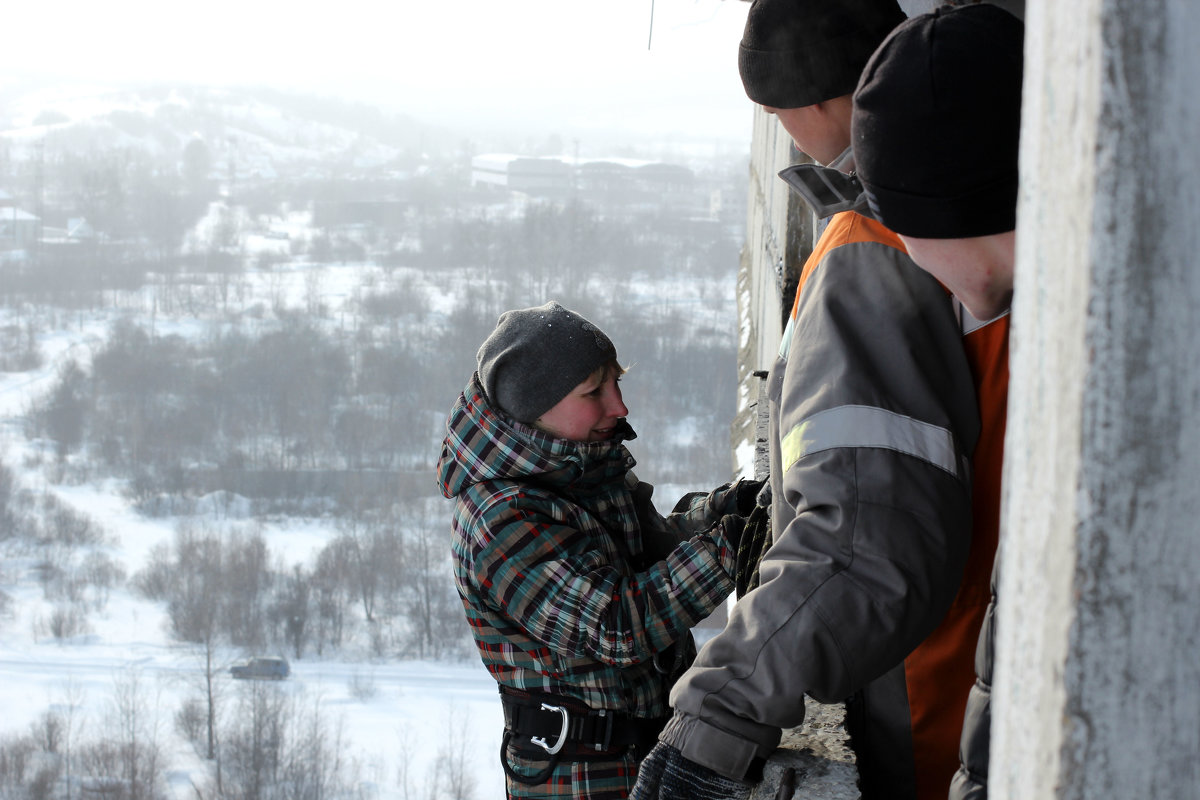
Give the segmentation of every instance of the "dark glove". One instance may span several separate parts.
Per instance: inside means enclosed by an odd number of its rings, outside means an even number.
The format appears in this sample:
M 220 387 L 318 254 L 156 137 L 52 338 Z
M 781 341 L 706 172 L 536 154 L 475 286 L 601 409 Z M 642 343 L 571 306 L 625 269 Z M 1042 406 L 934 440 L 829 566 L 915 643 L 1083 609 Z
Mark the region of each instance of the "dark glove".
M 684 636 L 665 649 L 654 654 L 652 662 L 656 672 L 664 677 L 667 692 L 682 675 L 693 663 L 697 654 L 697 649 L 692 635 L 689 630 Z
M 630 800 L 749 800 L 752 788 L 751 784 L 727 778 L 682 756 L 678 749 L 659 741 L 651 750 L 640 766 L 636 783 L 630 796 Z
M 772 544 L 771 516 L 771 488 L 769 482 L 757 496 L 757 503 L 747 518 L 739 544 L 736 561 L 735 584 L 735 596 L 739 599 L 759 584 L 759 566 L 765 552 Z
M 742 479 L 736 487 L 736 499 L 737 513 L 743 516 L 749 516 L 757 505 L 770 505 L 770 487 L 767 480 L 752 480 Z M 759 497 L 760 493 L 764 491 L 764 485 L 766 493 L 766 502 L 760 502 Z

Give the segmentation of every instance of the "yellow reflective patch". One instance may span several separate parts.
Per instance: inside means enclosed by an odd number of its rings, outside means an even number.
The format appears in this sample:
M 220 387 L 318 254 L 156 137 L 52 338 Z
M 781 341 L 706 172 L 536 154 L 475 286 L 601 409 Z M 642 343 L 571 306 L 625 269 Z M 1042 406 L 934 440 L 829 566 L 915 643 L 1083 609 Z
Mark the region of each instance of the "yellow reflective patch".
M 808 445 L 812 443 L 812 438 L 806 438 L 806 433 L 810 428 L 811 420 L 806 420 L 791 429 L 787 434 L 782 437 L 781 446 L 781 454 L 782 468 L 785 473 L 799 460 L 805 455 Z

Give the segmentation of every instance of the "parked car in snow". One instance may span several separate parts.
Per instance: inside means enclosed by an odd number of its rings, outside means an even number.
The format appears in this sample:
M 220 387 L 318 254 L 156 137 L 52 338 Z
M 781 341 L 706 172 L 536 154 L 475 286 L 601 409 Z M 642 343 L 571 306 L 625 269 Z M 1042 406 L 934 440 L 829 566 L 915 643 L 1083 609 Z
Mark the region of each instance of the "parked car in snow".
M 230 673 L 233 679 L 281 680 L 287 678 L 290 673 L 290 668 L 286 659 L 274 657 L 254 657 L 242 664 L 233 665 L 230 669 Z

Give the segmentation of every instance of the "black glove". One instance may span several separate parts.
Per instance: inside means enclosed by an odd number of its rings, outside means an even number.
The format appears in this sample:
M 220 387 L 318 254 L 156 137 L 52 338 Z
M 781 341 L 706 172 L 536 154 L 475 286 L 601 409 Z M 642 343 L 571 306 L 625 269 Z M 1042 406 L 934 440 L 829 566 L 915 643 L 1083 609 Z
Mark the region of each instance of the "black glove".
M 640 766 L 637 779 L 630 796 L 630 800 L 749 800 L 752 788 L 750 784 L 727 778 L 682 756 L 678 749 L 659 741 L 651 750 Z
M 737 552 L 735 579 L 735 592 L 738 599 L 759 585 L 759 566 L 764 553 L 772 543 L 771 517 L 770 517 L 772 493 L 769 482 L 758 495 L 756 505 L 747 518 Z
M 737 513 L 744 517 L 749 516 L 757 505 L 770 505 L 770 487 L 767 480 L 750 480 L 744 479 L 739 481 L 736 490 L 736 499 Z M 766 486 L 766 502 L 759 501 L 759 495 Z
M 689 630 L 684 636 L 665 649 L 655 653 L 652 662 L 656 671 L 664 677 L 667 692 L 682 675 L 693 663 L 697 653 L 697 649 L 692 635 Z

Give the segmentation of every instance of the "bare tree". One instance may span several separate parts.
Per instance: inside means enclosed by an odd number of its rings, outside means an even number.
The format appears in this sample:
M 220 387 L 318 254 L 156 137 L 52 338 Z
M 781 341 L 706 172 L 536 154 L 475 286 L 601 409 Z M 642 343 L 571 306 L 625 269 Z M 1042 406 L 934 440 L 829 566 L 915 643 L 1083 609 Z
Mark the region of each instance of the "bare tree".
M 234 800 L 326 800 L 351 795 L 357 777 L 357 767 L 347 755 L 348 748 L 340 721 L 331 727 L 316 699 L 305 709 L 286 695 L 279 685 L 253 680 L 241 689 L 238 711 L 222 738 L 222 760 L 228 767 L 222 796 Z
M 405 533 L 403 551 L 406 555 L 405 588 L 409 600 L 407 610 L 409 622 L 414 630 L 415 647 L 420 657 L 438 657 L 454 644 L 457 633 L 464 637 L 467 632 L 460 605 L 454 592 L 445 533 L 449 526 L 437 522 L 428 512 L 427 500 L 423 498 L 393 506 L 392 513 L 398 525 L 403 524 Z
M 17 483 L 11 470 L 4 464 L 0 462 L 0 541 L 4 541 L 17 535 L 18 531 L 17 493 L 18 489 Z
M 217 757 L 218 753 L 221 712 L 228 685 L 226 663 L 222 657 L 216 636 L 212 636 L 194 645 L 194 657 L 198 666 L 198 671 L 187 673 L 185 680 L 193 684 L 197 690 L 200 698 L 196 710 L 200 737 L 203 745 L 201 756 L 213 762 Z M 186 708 L 180 712 L 183 717 L 194 716 Z M 218 770 L 216 787 L 220 788 L 220 774 Z M 191 727 L 193 722 L 185 722 L 185 727 Z
M 310 616 L 310 578 L 301 564 L 295 564 L 289 577 L 285 579 L 274 609 L 274 616 L 282 625 L 285 639 L 295 658 L 301 658 L 310 636 L 309 620 Z
M 72 678 L 68 678 L 61 701 L 57 704 L 57 710 L 63 722 L 61 748 L 65 787 L 65 800 L 72 800 L 73 792 L 75 752 L 82 722 L 81 713 L 85 696 L 83 690 Z
M 315 596 L 316 613 L 314 637 L 318 655 L 323 654 L 326 643 L 334 648 L 341 646 L 347 612 L 347 604 L 342 562 L 337 551 L 327 545 L 319 554 L 311 578 L 311 589 Z
M 28 797 L 27 785 L 35 768 L 38 749 L 33 737 L 28 735 L 5 735 L 0 741 L 0 797 L 4 800 L 24 800 Z
M 350 582 L 348 588 L 354 592 L 361 605 L 364 617 L 368 625 L 374 623 L 379 581 L 379 572 L 371 561 L 370 528 L 365 515 L 351 511 L 349 515 L 340 518 L 337 525 L 342 534 L 330 545 L 338 551 L 339 560 L 343 563 L 343 574 Z
M 31 725 L 31 733 L 43 751 L 50 754 L 58 755 L 63 732 L 64 722 L 59 714 L 52 710 L 46 710 Z
M 288 712 L 286 698 L 280 687 L 260 681 L 247 681 L 239 693 L 238 712 L 234 716 L 230 728 L 222 734 L 220 760 L 225 770 L 224 795 L 235 800 L 268 800 L 273 797 L 271 790 L 278 779 Z
M 401 800 L 413 800 L 415 791 L 415 776 L 412 770 L 413 751 L 415 744 L 413 739 L 414 735 L 410 727 L 404 726 L 397 730 L 397 745 L 395 756 L 397 766 L 396 783 Z
M 261 530 L 256 529 L 248 532 L 232 531 L 226 539 L 226 557 L 224 565 L 225 591 L 223 598 L 223 626 L 233 643 L 244 647 L 259 648 L 265 644 L 267 607 L 275 577 L 270 568 L 271 562 Z
M 163 764 L 159 738 L 159 725 L 156 693 L 146 692 L 139 671 L 132 667 L 115 676 L 112 700 L 104 724 L 107 737 L 89 743 L 80 754 L 80 761 L 93 783 L 93 788 L 116 800 L 161 800 L 163 793 Z
M 357 768 L 347 756 L 348 744 L 345 740 L 343 724 L 340 720 L 332 723 L 326 719 L 318 701 L 314 701 L 310 708 L 298 714 L 290 727 L 283 779 L 288 788 L 289 800 L 323 800 L 344 795 L 353 783 Z
M 452 800 L 474 800 L 477 781 L 473 770 L 474 756 L 474 745 L 470 736 L 470 724 L 467 712 L 451 704 L 446 717 L 446 732 L 443 745 L 439 748 L 436 760 L 435 774 L 444 792 L 443 796 L 448 797 Z
M 164 588 L 168 602 L 168 613 L 174 635 L 180 640 L 210 647 L 217 640 L 226 583 L 224 547 L 218 535 L 198 529 L 190 523 L 181 523 L 176 529 L 174 558 L 167 570 L 170 577 Z

